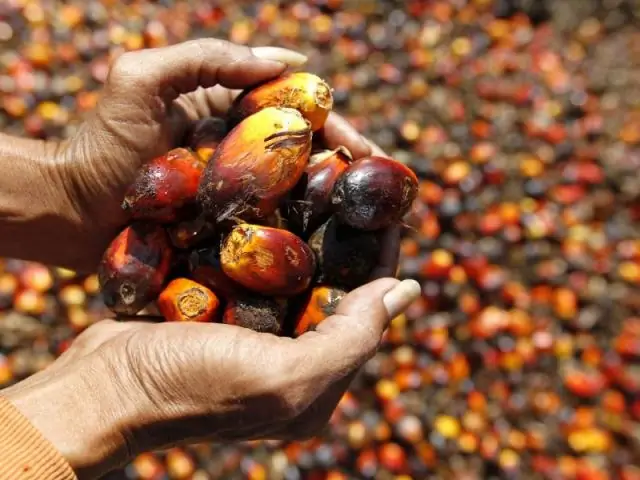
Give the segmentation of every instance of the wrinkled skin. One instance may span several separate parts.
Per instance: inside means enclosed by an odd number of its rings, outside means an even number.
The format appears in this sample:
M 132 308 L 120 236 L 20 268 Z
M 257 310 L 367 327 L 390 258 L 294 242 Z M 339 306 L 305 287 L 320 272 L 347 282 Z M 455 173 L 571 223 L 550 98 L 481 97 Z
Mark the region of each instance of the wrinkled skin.
M 399 248 L 399 229 L 388 230 L 384 250 L 370 283 L 352 292 L 341 301 L 335 314 L 313 330 L 293 340 L 225 324 L 144 322 L 142 317 L 98 322 L 80 335 L 62 356 L 47 369 L 1 392 L 62 454 L 81 479 L 98 477 L 142 452 L 206 439 L 225 442 L 267 438 L 284 440 L 305 438 L 320 433 L 357 370 L 374 354 L 391 319 L 406 309 L 421 292 L 417 282 L 394 280 Z M 238 89 L 281 74 L 289 64 L 300 66 L 299 56 L 283 50 L 253 50 L 217 40 L 206 39 L 165 48 L 124 54 L 113 65 L 99 104 L 75 137 L 54 149 L 56 162 L 50 163 L 48 195 L 58 195 L 50 202 L 66 215 L 56 219 L 58 238 L 69 238 L 69 245 L 58 245 L 50 252 L 42 252 L 39 258 L 78 269 L 94 269 L 107 245 L 128 219 L 119 207 L 125 190 L 133 180 L 140 165 L 179 143 L 189 123 L 203 117 L 225 113 Z M 345 145 L 355 158 L 382 153 L 337 115 L 332 113 L 322 133 L 329 148 Z M 263 60 L 266 52 L 272 60 Z

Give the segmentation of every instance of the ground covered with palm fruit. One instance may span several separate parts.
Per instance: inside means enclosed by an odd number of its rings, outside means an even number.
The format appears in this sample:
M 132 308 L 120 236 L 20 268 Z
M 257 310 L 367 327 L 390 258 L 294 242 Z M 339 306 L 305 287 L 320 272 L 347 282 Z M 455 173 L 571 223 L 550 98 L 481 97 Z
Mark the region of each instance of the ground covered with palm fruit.
M 425 296 L 393 323 L 381 352 L 369 363 L 341 403 L 325 436 L 305 443 L 194 447 L 142 455 L 110 479 L 382 479 L 474 478 L 640 479 L 640 396 L 640 32 L 640 2 L 633 0 L 422 0 L 324 0 L 260 2 L 6 0 L 0 4 L 0 128 L 9 133 L 62 138 L 73 134 L 84 113 L 92 109 L 112 56 L 124 50 L 158 46 L 206 35 L 254 45 L 275 44 L 295 48 L 311 56 L 305 70 L 322 76 L 334 88 L 335 108 L 397 159 L 410 165 L 421 177 L 420 194 L 402 245 L 401 276 L 420 279 Z M 8 385 L 44 367 L 63 351 L 76 334 L 106 313 L 99 297 L 96 277 L 5 259 L 0 276 L 0 384 Z

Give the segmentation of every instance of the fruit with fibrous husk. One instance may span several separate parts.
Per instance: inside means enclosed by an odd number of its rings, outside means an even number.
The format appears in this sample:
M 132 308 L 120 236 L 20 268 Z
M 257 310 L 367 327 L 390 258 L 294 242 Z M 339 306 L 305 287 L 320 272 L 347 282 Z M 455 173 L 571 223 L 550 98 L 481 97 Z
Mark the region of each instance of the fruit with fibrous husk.
M 333 99 L 330 87 L 319 77 L 310 73 L 302 72 L 296 72 L 279 77 L 244 92 L 235 100 L 229 112 L 229 116 L 233 122 L 237 122 L 267 107 L 280 107 L 293 108 L 299 111 L 310 123 L 313 131 L 317 131 L 323 127 L 333 106 Z
M 359 159 L 351 164 L 343 173 L 337 181 L 332 194 L 332 202 L 333 210 L 340 221 L 355 228 L 366 230 L 378 230 L 400 222 L 404 216 L 410 209 L 418 190 L 418 181 L 414 172 L 408 167 L 401 163 L 389 158 L 372 156 Z
M 223 119 L 218 117 L 206 117 L 197 121 L 194 125 L 188 136 L 186 143 L 197 155 L 205 161 L 209 161 L 215 151 L 228 132 L 227 122 Z
M 374 269 L 378 263 L 381 252 L 381 242 L 380 233 L 359 230 L 340 223 L 334 216 L 322 225 L 310 238 L 308 244 L 316 255 L 317 263 L 317 282 L 333 285 L 349 290 L 359 287 L 369 281 Z
M 266 217 L 276 210 L 280 201 L 297 183 L 305 170 L 309 157 L 311 145 L 311 130 L 309 124 L 298 111 L 292 109 L 276 108 L 266 108 L 246 118 L 231 131 L 220 144 L 205 168 L 198 191 L 198 201 L 207 219 L 215 223 L 236 217 L 247 220 Z
M 289 231 L 252 224 L 238 224 L 226 238 L 222 247 L 220 257 L 223 271 L 231 278 L 248 289 L 265 295 L 292 296 L 304 291 L 310 284 L 315 272 L 316 261 L 310 247 L 301 239 Z
M 185 278 L 177 278 L 169 283 L 159 296 L 157 304 L 160 311 L 167 321 L 179 321 L 210 322 L 215 320 L 220 306 L 220 301 L 214 292 L 202 285 L 192 280 Z
M 172 264 L 173 254 L 168 238 L 162 227 L 145 223 L 134 223 L 122 231 L 111 243 L 104 254 L 98 270 L 98 277 L 104 301 L 107 307 L 118 314 L 131 315 L 135 314 L 156 298 L 162 289 Z
M 198 188 L 205 164 L 200 158 L 185 148 L 176 148 L 163 155 L 152 160 L 141 167 L 134 182 L 128 190 L 122 203 L 122 207 L 133 219 L 154 221 L 165 223 L 173 222 L 190 215 L 195 211 Z
M 313 288 L 309 294 L 299 313 L 295 322 L 295 335 L 298 336 L 308 331 L 313 330 L 324 320 L 328 317 L 335 314 L 338 304 L 346 294 L 344 290 L 323 285 Z
M 229 299 L 223 313 L 222 322 L 231 325 L 239 326 L 263 333 L 280 334 L 286 313 L 286 301 L 279 299 L 261 296 L 254 294 L 236 296 Z
M 287 202 L 287 218 L 292 230 L 306 238 L 331 216 L 331 197 L 335 183 L 348 166 L 352 159 L 351 155 L 347 149 L 343 147 L 333 150 L 326 150 L 313 154 L 301 179 L 292 192 L 291 197 Z

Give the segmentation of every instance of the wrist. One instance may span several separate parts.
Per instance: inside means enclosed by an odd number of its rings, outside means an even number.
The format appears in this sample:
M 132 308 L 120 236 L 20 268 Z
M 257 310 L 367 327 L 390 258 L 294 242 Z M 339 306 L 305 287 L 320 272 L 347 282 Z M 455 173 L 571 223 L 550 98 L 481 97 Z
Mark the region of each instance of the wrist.
M 127 457 L 124 441 L 117 428 L 118 415 L 113 400 L 109 400 L 109 394 L 87 379 L 86 373 L 79 369 L 56 371 L 53 375 L 45 371 L 37 374 L 38 378 L 33 377 L 4 390 L 0 393 L 52 446 L 66 461 L 76 474 L 80 480 L 98 477 L 125 461 Z

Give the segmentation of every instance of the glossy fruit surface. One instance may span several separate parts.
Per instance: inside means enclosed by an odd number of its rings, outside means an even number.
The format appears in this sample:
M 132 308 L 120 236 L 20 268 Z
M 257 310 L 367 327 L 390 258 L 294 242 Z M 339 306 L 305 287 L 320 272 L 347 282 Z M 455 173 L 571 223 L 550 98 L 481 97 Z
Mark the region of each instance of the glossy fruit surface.
M 183 148 L 176 148 L 142 166 L 138 173 L 135 181 L 128 190 L 122 203 L 122 208 L 129 213 L 133 219 L 154 221 L 166 223 L 175 221 L 195 210 L 196 197 L 200 180 L 205 164 L 202 160 L 190 151 Z
M 313 130 L 319 130 L 324 124 L 333 106 L 333 99 L 330 87 L 319 77 L 310 73 L 298 72 L 282 76 L 271 81 L 262 84 L 248 91 L 243 92 L 234 103 L 230 111 L 230 117 L 236 122 L 267 107 L 283 107 L 296 109 L 310 122 Z
M 311 146 L 311 130 L 308 123 L 297 110 L 283 108 L 266 108 L 245 119 L 232 130 L 219 145 L 204 171 L 198 193 L 198 199 L 204 213 L 209 221 L 218 222 L 234 217 L 247 218 L 268 216 L 277 209 L 278 201 L 292 189 L 301 177 L 308 162 Z
M 335 213 L 342 222 L 355 228 L 366 230 L 378 230 L 399 222 L 410 209 L 418 191 L 418 181 L 414 172 L 405 165 L 390 158 L 378 157 L 373 156 L 360 159 L 352 163 L 339 178 L 332 193 L 332 204 Z
M 292 296 L 305 290 L 310 284 L 314 274 L 316 264 L 313 252 L 304 241 L 289 231 L 274 228 L 248 224 L 240 224 L 234 228 L 225 240 L 221 250 L 221 263 L 223 271 L 231 278 L 248 289 L 265 295 Z
M 155 299 L 162 289 L 172 263 L 173 253 L 164 229 L 159 226 L 142 223 L 135 223 L 125 229 L 114 239 L 105 252 L 98 271 L 98 276 L 104 302 L 108 308 L 118 314 L 133 315 L 140 311 L 149 303 Z

